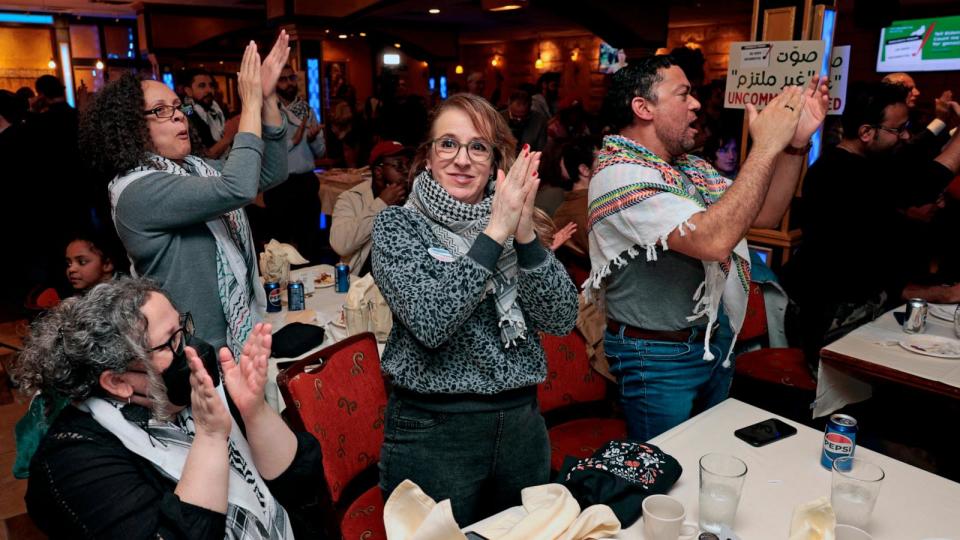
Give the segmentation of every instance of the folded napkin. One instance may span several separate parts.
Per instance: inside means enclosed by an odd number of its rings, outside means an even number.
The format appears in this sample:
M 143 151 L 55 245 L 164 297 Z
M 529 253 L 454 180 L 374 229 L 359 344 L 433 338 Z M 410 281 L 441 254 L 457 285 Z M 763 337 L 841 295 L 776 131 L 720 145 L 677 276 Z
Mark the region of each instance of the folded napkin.
M 260 273 L 265 282 L 277 282 L 283 285 L 287 283 L 289 279 L 290 265 L 295 264 L 300 265 L 309 263 L 297 250 L 297 249 L 289 244 L 277 242 L 275 239 L 271 239 L 265 246 L 265 250 L 260 255 L 259 259 Z
M 794 511 L 791 523 L 789 540 L 835 540 L 836 516 L 827 497 L 821 497 L 797 506 Z
M 522 492 L 522 512 L 505 512 L 483 521 L 480 527 L 466 528 L 491 540 L 576 540 L 608 537 L 620 532 L 620 525 L 610 508 L 602 505 L 591 506 L 581 513 L 579 505 L 566 488 L 558 484 L 548 484 L 526 488 Z M 384 522 L 388 540 L 458 540 L 466 538 L 455 521 L 449 499 L 437 503 L 410 480 L 406 480 L 394 490 L 384 506 Z
M 362 277 L 351 279 L 351 285 L 345 299 L 344 307 L 348 310 L 359 310 L 361 317 L 347 317 L 347 335 L 353 335 L 371 330 L 380 335 L 387 335 L 392 327 L 392 315 L 388 306 L 373 279 L 369 273 Z

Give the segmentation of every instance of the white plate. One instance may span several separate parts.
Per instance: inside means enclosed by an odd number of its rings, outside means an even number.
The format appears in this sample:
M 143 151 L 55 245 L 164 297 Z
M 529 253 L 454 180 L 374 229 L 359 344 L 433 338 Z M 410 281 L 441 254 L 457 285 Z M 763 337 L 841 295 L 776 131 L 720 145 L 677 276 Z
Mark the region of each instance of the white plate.
M 898 342 L 900 346 L 909 351 L 919 354 L 941 358 L 956 359 L 960 358 L 960 341 L 932 335 L 915 335 Z
M 929 314 L 936 318 L 950 322 L 954 322 L 954 315 L 957 309 L 957 304 L 929 304 Z

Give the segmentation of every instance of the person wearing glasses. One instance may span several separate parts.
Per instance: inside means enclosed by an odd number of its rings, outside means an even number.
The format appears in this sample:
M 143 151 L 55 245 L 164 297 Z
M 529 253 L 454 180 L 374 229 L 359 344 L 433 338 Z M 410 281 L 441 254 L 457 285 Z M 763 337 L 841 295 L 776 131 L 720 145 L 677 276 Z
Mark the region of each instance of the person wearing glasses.
M 918 234 L 907 208 L 915 204 L 908 192 L 925 191 L 941 192 L 960 169 L 960 136 L 954 135 L 935 159 L 912 163 L 906 172 L 896 152 L 910 139 L 907 101 L 910 89 L 904 86 L 872 82 L 854 85 L 849 89 L 847 103 L 842 116 L 843 138 L 835 148 L 829 149 L 809 168 L 803 182 L 799 222 L 803 235 L 803 243 L 785 271 L 784 284 L 791 298 L 797 302 L 800 339 L 810 368 L 816 370 L 821 347 L 902 303 L 904 298 L 921 297 L 936 303 L 956 303 L 960 298 L 960 286 L 916 286 L 908 283 L 926 273 L 929 259 L 922 246 L 929 233 Z M 955 101 L 953 110 L 960 111 Z
M 372 247 L 372 232 L 374 220 L 378 213 L 389 206 L 400 205 L 405 202 L 409 188 L 408 174 L 410 159 L 410 151 L 397 141 L 384 141 L 377 144 L 371 151 L 371 182 L 363 182 L 339 195 L 335 204 L 330 233 L 330 245 L 350 267 L 350 273 L 359 276 L 369 274 L 371 266 L 370 255 Z
M 153 277 L 181 307 L 193 314 L 203 339 L 218 347 L 227 345 L 236 355 L 265 308 L 264 290 L 260 282 L 253 240 L 244 208 L 261 192 L 279 184 L 287 179 L 286 123 L 277 105 L 276 82 L 289 54 L 288 35 L 284 31 L 262 63 L 253 41 L 245 50 L 238 78 L 238 88 L 243 107 L 233 148 L 225 162 L 198 158 L 181 101 L 174 92 L 159 82 L 124 76 L 102 89 L 89 107 L 81 123 L 81 146 L 101 174 L 111 179 L 108 186 L 114 224 L 132 263 L 131 275 Z
M 468 524 L 519 502 L 521 489 L 549 481 L 550 448 L 544 421 L 538 409 L 536 385 L 545 379 L 546 367 L 539 332 L 564 335 L 573 329 L 577 312 L 577 291 L 560 262 L 537 240 L 533 219 L 540 155 L 525 146 L 515 158 L 515 140 L 504 118 L 484 98 L 457 93 L 434 111 L 428 140 L 417 149 L 411 169 L 416 176 L 406 203 L 381 210 L 373 224 L 372 274 L 392 312 L 394 324 L 380 364 L 391 384 L 380 463 L 380 486 L 386 497 L 403 479 L 410 479 L 436 500 L 450 499 L 457 523 Z
M 25 501 L 32 520 L 52 538 L 98 538 L 293 539 L 291 520 L 284 507 L 299 508 L 312 499 L 322 477 L 319 443 L 307 433 L 295 434 L 263 399 L 271 340 L 270 324 L 256 324 L 237 358 L 226 347 L 218 351 L 198 337 L 191 314 L 178 311 L 168 294 L 148 278 L 122 278 L 95 286 L 86 295 L 69 298 L 33 324 L 14 374 L 25 395 L 62 395 L 70 401 L 50 427 L 33 456 Z

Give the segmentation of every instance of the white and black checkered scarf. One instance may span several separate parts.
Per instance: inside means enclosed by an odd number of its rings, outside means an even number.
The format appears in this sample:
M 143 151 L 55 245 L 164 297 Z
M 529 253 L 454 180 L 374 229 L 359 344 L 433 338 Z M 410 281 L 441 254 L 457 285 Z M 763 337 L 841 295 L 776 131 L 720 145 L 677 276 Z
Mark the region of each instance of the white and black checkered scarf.
M 405 207 L 416 211 L 423 215 L 444 248 L 457 257 L 465 255 L 479 235 L 489 223 L 495 182 L 490 181 L 485 196 L 478 204 L 473 205 L 460 202 L 447 193 L 434 178 L 430 171 L 422 171 L 414 181 L 412 190 Z M 493 274 L 487 284 L 486 291 L 494 293 L 502 342 L 505 348 L 515 345 L 518 339 L 526 339 L 526 322 L 517 302 L 518 269 L 516 253 L 513 246 L 513 236 L 506 241 Z

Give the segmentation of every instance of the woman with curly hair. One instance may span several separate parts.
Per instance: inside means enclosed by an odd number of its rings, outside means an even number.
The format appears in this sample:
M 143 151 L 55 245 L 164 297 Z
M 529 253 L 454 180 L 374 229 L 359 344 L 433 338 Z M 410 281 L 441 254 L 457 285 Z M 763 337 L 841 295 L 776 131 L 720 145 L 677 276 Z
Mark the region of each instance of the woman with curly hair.
M 319 444 L 310 434 L 294 434 L 263 397 L 271 339 L 271 325 L 257 324 L 237 359 L 224 348 L 218 356 L 211 346 L 195 336 L 191 314 L 178 312 L 166 293 L 146 278 L 121 278 L 95 286 L 87 294 L 69 298 L 35 322 L 13 373 L 25 395 L 60 395 L 69 401 L 52 425 L 33 456 L 25 499 L 31 519 L 52 538 L 181 539 L 293 539 L 293 531 L 287 509 L 294 511 L 312 499 L 322 476 Z M 228 397 L 238 415 L 237 420 L 229 413 Z
M 259 281 L 253 239 L 244 209 L 259 193 L 287 179 L 286 127 L 277 105 L 276 82 L 289 54 L 288 35 L 283 31 L 263 64 L 252 40 L 245 50 L 237 82 L 243 107 L 233 149 L 225 161 L 205 160 L 194 154 L 187 117 L 179 97 L 162 83 L 126 75 L 102 89 L 81 120 L 81 147 L 101 172 L 110 177 L 109 190 L 114 224 L 132 263 L 131 274 L 153 277 L 170 294 L 176 303 L 192 313 L 204 338 L 216 347 L 227 345 L 236 354 L 265 306 L 264 291 Z
M 382 368 L 392 381 L 380 466 L 380 486 L 386 495 L 408 477 L 436 500 L 450 498 L 456 522 L 467 525 L 508 506 L 519 504 L 521 489 L 548 482 L 550 449 L 545 425 L 537 405 L 537 384 L 545 380 L 546 366 L 539 331 L 563 335 L 574 327 L 578 305 L 576 289 L 557 259 L 538 241 L 533 217 L 540 154 L 525 145 L 515 159 L 516 142 L 504 118 L 482 97 L 458 93 L 439 106 L 434 114 L 429 139 L 420 146 L 412 170 L 416 176 L 406 206 L 391 206 L 378 213 L 373 227 L 372 272 L 392 312 L 394 325 L 383 355 Z

